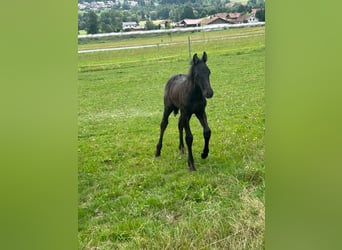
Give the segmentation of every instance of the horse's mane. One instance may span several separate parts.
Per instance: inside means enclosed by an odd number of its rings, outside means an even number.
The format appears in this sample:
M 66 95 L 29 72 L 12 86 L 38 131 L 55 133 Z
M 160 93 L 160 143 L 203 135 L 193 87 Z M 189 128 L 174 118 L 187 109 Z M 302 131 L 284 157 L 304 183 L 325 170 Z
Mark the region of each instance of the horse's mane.
M 195 64 L 196 63 L 192 60 L 191 59 L 190 66 L 188 74 L 188 80 L 192 83 L 193 83 L 194 77 L 194 71 L 195 65 L 197 65 L 201 63 L 204 63 L 202 59 L 200 60 Z

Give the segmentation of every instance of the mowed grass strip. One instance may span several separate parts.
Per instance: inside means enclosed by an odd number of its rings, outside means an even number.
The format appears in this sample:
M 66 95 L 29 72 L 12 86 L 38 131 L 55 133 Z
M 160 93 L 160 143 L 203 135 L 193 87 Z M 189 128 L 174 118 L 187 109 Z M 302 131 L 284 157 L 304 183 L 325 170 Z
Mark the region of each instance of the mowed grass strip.
M 145 35 L 143 36 L 139 35 L 121 36 L 113 36 L 109 37 L 101 38 L 79 39 L 79 45 L 78 47 L 79 51 L 93 49 L 117 48 L 131 46 L 137 46 L 146 45 L 157 44 L 161 45 L 178 43 L 182 44 L 187 43 L 189 37 L 191 41 L 208 41 L 220 39 L 232 39 L 236 38 L 240 36 L 255 36 L 264 35 L 265 31 L 264 27 L 248 27 L 241 29 L 242 28 L 224 30 L 195 32 L 184 32 L 153 34 Z M 130 32 L 125 34 L 131 34 Z
M 166 47 L 79 54 L 79 78 L 78 85 L 79 107 L 79 133 L 78 137 L 79 173 L 79 249 L 264 249 L 264 213 L 265 171 L 264 158 L 265 108 L 264 75 L 265 53 L 264 37 L 257 36 L 230 40 L 220 40 L 192 44 L 192 52 L 201 55 L 204 50 L 208 53 L 208 65 L 211 70 L 211 83 L 214 90 L 214 97 L 208 101 L 207 108 L 208 121 L 212 131 L 209 158 L 203 161 L 200 156 L 203 145 L 202 127 L 194 116 L 190 122 L 194 138 L 193 150 L 197 172 L 188 172 L 187 155 L 181 156 L 178 150 L 178 117 L 169 116 L 169 125 L 165 133 L 161 157 L 155 159 L 154 152 L 159 134 L 159 125 L 162 117 L 164 84 L 171 75 L 188 71 L 189 63 L 187 46 L 177 45 Z

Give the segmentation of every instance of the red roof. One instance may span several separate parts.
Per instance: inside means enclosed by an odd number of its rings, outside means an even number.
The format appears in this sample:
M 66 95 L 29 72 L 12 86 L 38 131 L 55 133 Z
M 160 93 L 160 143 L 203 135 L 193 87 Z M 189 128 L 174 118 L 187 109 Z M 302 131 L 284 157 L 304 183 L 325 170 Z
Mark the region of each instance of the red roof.
M 210 19 L 205 19 L 203 23 L 206 25 L 215 23 L 216 22 L 223 23 L 227 23 L 228 21 L 227 19 L 216 16 L 213 16 L 215 17 L 211 17 Z
M 187 25 L 199 25 L 202 21 L 202 19 L 185 19 L 180 22 L 181 23 Z
M 254 16 L 258 10 L 261 10 L 257 8 L 253 8 L 251 11 L 251 12 Z
M 219 17 L 223 19 L 227 19 L 228 17 L 228 13 L 218 13 L 213 16 L 218 17 Z
M 239 17 L 240 15 L 240 13 L 229 13 L 229 18 L 231 19 L 235 19 Z

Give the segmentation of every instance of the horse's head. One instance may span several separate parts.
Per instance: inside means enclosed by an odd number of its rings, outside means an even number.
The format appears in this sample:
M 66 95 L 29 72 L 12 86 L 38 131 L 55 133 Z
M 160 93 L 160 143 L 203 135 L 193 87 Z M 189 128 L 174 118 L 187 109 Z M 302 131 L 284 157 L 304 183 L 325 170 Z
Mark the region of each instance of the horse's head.
M 213 89 L 211 88 L 209 76 L 210 76 L 210 70 L 206 64 L 207 60 L 207 56 L 206 52 L 204 52 L 201 60 L 198 58 L 197 54 L 194 54 L 192 62 L 192 74 L 193 82 L 199 86 L 201 90 L 204 97 L 207 98 L 211 98 L 213 95 Z

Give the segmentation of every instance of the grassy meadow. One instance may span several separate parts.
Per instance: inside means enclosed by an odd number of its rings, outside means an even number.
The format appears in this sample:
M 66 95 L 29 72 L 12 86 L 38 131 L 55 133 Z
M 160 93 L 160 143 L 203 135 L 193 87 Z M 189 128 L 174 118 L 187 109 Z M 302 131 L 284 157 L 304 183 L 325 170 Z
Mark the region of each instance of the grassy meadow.
M 180 41 L 172 45 L 139 49 L 86 53 L 79 53 L 78 82 L 78 146 L 79 164 L 78 168 L 79 202 L 79 249 L 264 249 L 265 215 L 265 176 L 264 153 L 265 115 L 265 50 L 264 27 L 238 29 L 173 35 L 173 41 Z M 211 71 L 211 84 L 214 91 L 214 97 L 208 100 L 206 112 L 212 132 L 209 157 L 203 161 L 200 156 L 204 142 L 201 127 L 195 116 L 191 119 L 191 128 L 194 136 L 193 151 L 197 171 L 189 172 L 187 165 L 187 155 L 181 155 L 178 149 L 178 117 L 170 116 L 169 125 L 165 133 L 162 152 L 159 158 L 154 157 L 155 147 L 159 137 L 159 127 L 163 110 L 163 94 L 166 81 L 172 74 L 188 72 L 189 64 L 187 45 L 188 36 L 194 41 L 191 45 L 192 54 L 197 53 L 201 56 L 204 50 L 208 55 L 208 65 Z M 115 47 L 157 43 L 162 40 L 159 36 L 145 38 L 110 39 L 81 42 L 79 49 Z

